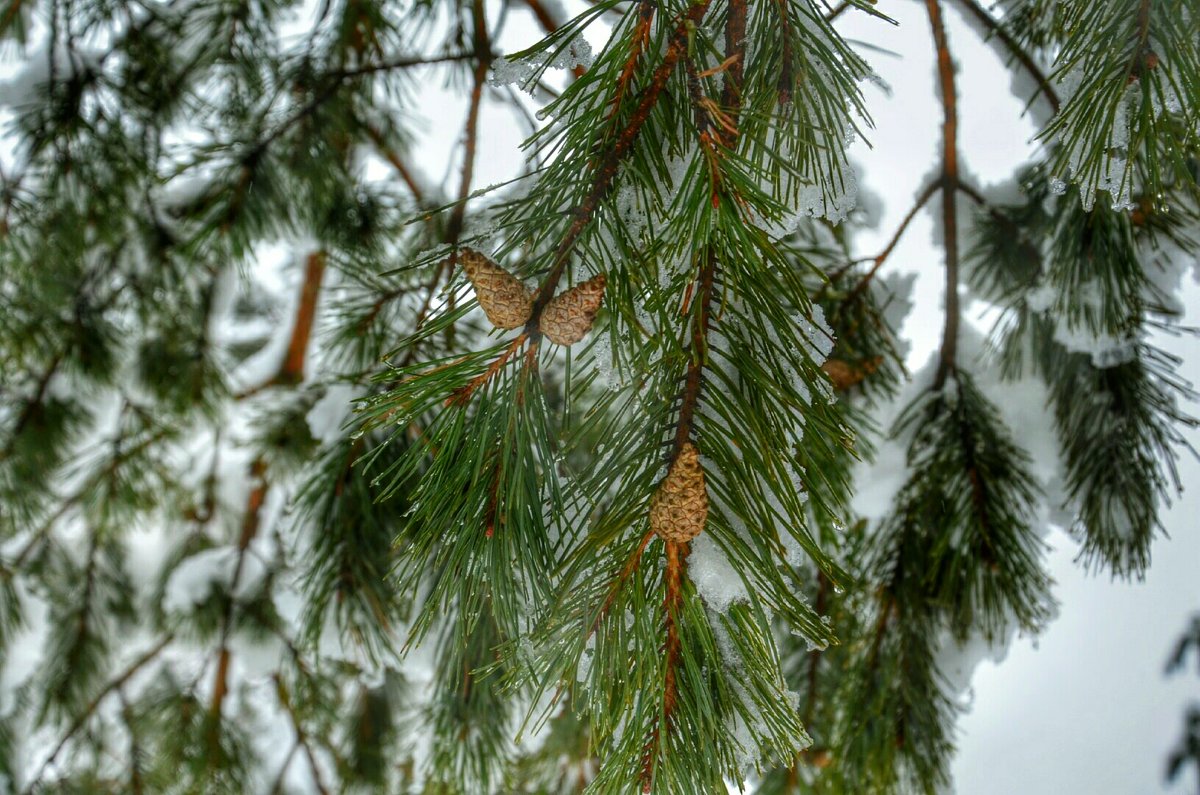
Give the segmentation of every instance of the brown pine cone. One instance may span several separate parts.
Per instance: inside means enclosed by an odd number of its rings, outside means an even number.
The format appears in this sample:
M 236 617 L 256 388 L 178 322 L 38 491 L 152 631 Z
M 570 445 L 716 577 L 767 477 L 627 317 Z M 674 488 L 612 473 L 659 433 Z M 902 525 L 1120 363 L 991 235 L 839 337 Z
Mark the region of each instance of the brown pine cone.
M 875 372 L 883 361 L 883 357 L 879 356 L 864 361 L 856 365 L 841 359 L 829 359 L 822 364 L 822 369 L 830 379 L 836 391 L 844 391 L 856 385 Z
M 472 249 L 465 248 L 460 251 L 458 258 L 474 288 L 479 303 L 491 323 L 499 329 L 512 329 L 526 324 L 532 312 L 533 294 L 524 284 L 485 255 Z
M 652 531 L 665 541 L 687 542 L 699 535 L 705 527 L 708 510 L 708 501 L 704 477 L 699 461 L 699 453 L 694 445 L 689 442 L 683 446 L 651 501 L 650 510 L 650 524 Z
M 603 298 L 606 281 L 606 275 L 600 274 L 553 298 L 546 306 L 541 315 L 539 326 L 545 336 L 553 342 L 562 345 L 571 345 L 582 339 L 590 331 Z

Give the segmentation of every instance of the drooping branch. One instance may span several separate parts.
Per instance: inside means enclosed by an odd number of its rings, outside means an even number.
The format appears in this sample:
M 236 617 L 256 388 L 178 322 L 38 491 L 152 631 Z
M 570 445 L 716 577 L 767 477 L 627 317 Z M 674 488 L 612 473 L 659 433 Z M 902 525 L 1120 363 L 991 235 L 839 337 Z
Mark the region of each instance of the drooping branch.
M 266 479 L 267 467 L 266 460 L 259 456 L 251 465 L 250 473 L 253 483 L 243 518 L 241 531 L 237 546 L 237 557 L 222 616 L 217 663 L 209 709 L 210 729 L 209 739 L 210 757 L 214 762 L 220 757 L 217 752 L 223 703 L 228 691 L 228 676 L 231 657 L 228 642 L 233 630 L 236 592 L 239 585 L 247 552 L 260 527 L 261 511 L 266 499 L 270 482 Z
M 421 205 L 425 200 L 425 190 L 418 180 L 410 167 L 387 141 L 382 130 L 373 125 L 367 124 L 364 129 L 368 137 L 379 152 L 397 172 L 408 188 L 417 204 Z
M 595 169 L 591 188 L 572 214 L 574 220 L 558 245 L 551 260 L 550 271 L 542 283 L 535 298 L 532 313 L 526 329 L 532 345 L 536 346 L 540 336 L 539 320 L 542 312 L 553 297 L 573 247 L 592 220 L 601 201 L 606 197 L 614 182 L 619 165 L 632 147 L 680 59 L 686 54 L 691 30 L 701 22 L 712 0 L 700 0 L 690 6 L 673 31 L 660 64 L 655 70 L 646 89 L 642 93 L 628 121 Z
M 872 266 L 849 293 L 846 300 L 851 301 L 865 291 L 876 274 L 892 253 L 910 224 L 918 213 L 939 189 L 944 188 L 944 181 L 940 178 L 929 183 L 919 194 L 913 206 L 905 216 L 884 249 L 874 258 Z
M 492 59 L 490 36 L 482 0 L 473 0 L 473 44 L 476 59 L 472 76 L 472 86 L 464 129 L 463 160 L 457 199 L 447 224 L 446 241 L 452 248 L 457 245 L 463 228 L 467 201 L 471 191 L 477 151 L 479 117 L 483 91 Z
M 925 0 L 935 45 L 943 111 L 942 138 L 942 207 L 945 268 L 945 318 L 939 364 L 933 385 L 935 391 L 943 388 L 946 378 L 955 370 L 960 317 L 959 294 L 959 262 L 956 193 L 958 181 L 957 119 L 956 88 L 953 63 L 942 18 L 940 0 Z
M 663 605 L 666 636 L 663 652 L 664 675 L 663 698 L 658 719 L 644 746 L 641 779 L 643 793 L 649 793 L 652 787 L 658 746 L 663 733 L 669 731 L 677 699 L 677 683 L 676 668 L 681 647 L 679 632 L 679 615 L 682 610 L 682 585 L 688 551 L 687 542 L 666 541 L 665 548 L 667 563 L 664 575 L 665 595 Z
M 273 676 L 278 700 L 288 715 L 296 734 L 296 742 L 303 749 L 308 760 L 312 778 L 315 786 L 320 795 L 329 795 L 329 791 L 323 783 L 319 765 L 306 732 L 292 702 L 286 684 L 277 671 Z
M 523 330 L 524 341 L 529 345 L 524 361 L 531 364 L 536 362 L 535 354 L 542 337 L 540 322 L 543 311 L 554 297 L 558 285 L 565 273 L 570 253 L 593 219 L 602 201 L 612 188 L 619 166 L 632 148 L 679 62 L 687 52 L 690 33 L 702 20 L 712 0 L 698 0 L 677 23 L 671 34 L 661 62 L 654 72 L 647 86 L 642 92 L 629 118 L 595 167 L 589 190 L 571 213 L 572 221 L 555 249 L 550 261 L 549 271 L 537 289 L 529 318 Z M 635 34 L 630 63 L 618 84 L 618 93 L 631 77 L 637 61 L 643 53 L 642 24 L 648 37 L 650 17 L 648 10 Z
M 649 793 L 652 789 L 658 752 L 664 733 L 670 732 L 677 699 L 677 667 L 681 646 L 679 622 L 683 607 L 683 581 L 686 576 L 686 562 L 690 551 L 689 542 L 664 538 L 666 565 L 664 575 L 664 627 L 666 637 L 663 652 L 664 677 L 662 702 L 657 720 L 644 745 L 641 783 L 643 792 Z M 693 309 L 688 363 L 668 466 L 670 472 L 683 452 L 690 444 L 703 386 L 703 372 L 708 356 L 708 339 L 717 266 L 716 250 L 710 245 L 700 256 L 700 266 L 690 290 L 694 290 L 692 308 L 685 302 L 680 311 L 686 316 Z M 728 133 L 723 139 L 728 146 L 736 142 L 738 118 L 740 114 L 747 8 L 746 0 L 732 0 L 726 20 L 725 37 L 726 48 L 725 83 L 722 93 L 722 123 Z M 701 147 L 708 152 L 708 167 L 712 169 L 713 207 L 717 209 L 719 156 L 708 143 L 709 129 L 702 129 L 699 134 Z M 689 75 L 693 87 L 691 100 L 696 104 L 698 82 L 694 69 Z M 698 116 L 710 115 L 707 105 L 701 103 L 696 106 Z
M 139 657 L 119 675 L 102 688 L 75 719 L 42 765 L 38 772 L 27 785 L 23 791 L 27 795 L 35 791 L 36 786 L 70 741 L 85 725 L 106 698 L 129 682 L 140 670 L 155 659 L 175 637 L 169 632 L 151 648 Z

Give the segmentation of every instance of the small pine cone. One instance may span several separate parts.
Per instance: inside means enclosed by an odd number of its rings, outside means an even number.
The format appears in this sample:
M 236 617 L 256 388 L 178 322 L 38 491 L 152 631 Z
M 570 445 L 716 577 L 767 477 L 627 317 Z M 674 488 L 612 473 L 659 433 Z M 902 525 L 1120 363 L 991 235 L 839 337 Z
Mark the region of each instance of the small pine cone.
M 600 274 L 553 298 L 546 306 L 542 313 L 539 324 L 544 335 L 553 342 L 562 345 L 571 345 L 582 339 L 590 330 L 602 301 L 606 283 L 606 275 Z
M 822 364 L 822 369 L 830 379 L 836 391 L 844 391 L 858 384 L 875 372 L 883 361 L 882 357 L 876 357 L 855 365 L 840 359 L 829 359 Z
M 840 359 L 828 359 L 820 366 L 832 382 L 834 387 L 838 391 L 844 391 L 860 381 L 861 377 L 851 365 Z
M 521 326 L 527 322 L 532 312 L 533 294 L 523 283 L 486 256 L 472 249 L 466 248 L 461 251 L 458 257 L 468 278 L 473 285 L 479 304 L 492 324 L 499 329 L 512 329 Z
M 699 535 L 705 527 L 708 511 L 708 501 L 704 477 L 699 461 L 699 453 L 694 445 L 689 442 L 684 445 L 652 499 L 650 507 L 650 524 L 652 531 L 665 541 L 687 542 Z

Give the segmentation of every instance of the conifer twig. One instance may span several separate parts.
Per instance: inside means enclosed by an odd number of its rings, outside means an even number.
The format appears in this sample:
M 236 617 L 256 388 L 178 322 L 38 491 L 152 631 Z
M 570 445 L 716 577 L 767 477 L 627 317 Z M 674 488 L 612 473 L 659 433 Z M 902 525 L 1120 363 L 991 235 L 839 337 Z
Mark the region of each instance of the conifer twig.
M 608 118 L 612 118 L 620 109 L 622 101 L 630 86 L 638 64 L 649 38 L 656 5 L 650 0 L 640 0 L 638 7 L 638 21 L 634 30 L 632 43 L 629 54 L 618 78 L 611 111 Z
M 568 257 L 576 242 L 591 221 L 601 201 L 607 194 L 613 183 L 619 165 L 631 148 L 666 85 L 678 62 L 687 51 L 690 30 L 702 20 L 712 0 L 699 0 L 690 6 L 673 31 L 660 65 L 654 71 L 647 87 L 643 92 L 628 121 L 595 170 L 591 189 L 573 213 L 574 219 L 555 251 L 551 261 L 550 271 L 538 290 L 526 329 L 532 345 L 536 346 L 540 337 L 539 320 L 542 312 L 553 297 L 556 288 L 564 273 Z
M 835 7 L 826 14 L 825 19 L 826 22 L 832 22 L 852 6 L 849 0 L 842 0 Z
M 217 664 L 209 710 L 210 726 L 209 737 L 210 759 L 215 762 L 218 757 L 217 746 L 219 739 L 222 706 L 228 691 L 228 674 L 231 654 L 227 643 L 232 632 L 235 607 L 235 593 L 239 584 L 248 548 L 259 530 L 261 510 L 265 502 L 270 482 L 266 479 L 267 467 L 265 459 L 260 456 L 251 464 L 250 475 L 255 484 L 250 492 L 238 542 L 236 562 L 222 616 Z
M 398 173 L 408 188 L 417 204 L 421 205 L 425 199 L 425 192 L 412 171 L 395 150 L 387 141 L 382 130 L 371 124 L 365 124 L 363 129 L 378 151 Z
M 670 731 L 677 694 L 676 666 L 681 644 L 678 624 L 683 605 L 682 581 L 686 573 L 686 561 L 690 550 L 688 542 L 666 539 L 665 544 L 666 565 L 664 575 L 665 595 L 663 605 L 665 630 L 663 699 L 660 713 L 643 749 L 641 783 L 644 794 L 652 790 L 658 748 L 663 733 Z M 695 417 L 703 385 L 703 371 L 707 357 L 710 320 L 716 270 L 716 252 L 711 246 L 702 254 L 703 261 L 695 280 L 695 314 L 693 320 L 689 360 L 668 468 L 668 472 L 692 437 Z M 746 0 L 731 0 L 726 22 L 725 35 L 728 67 L 722 97 L 723 113 L 734 130 L 729 140 L 735 139 L 740 112 L 747 5 Z M 713 191 L 713 208 L 718 206 L 718 193 Z M 708 166 L 715 171 L 719 164 L 713 158 Z M 689 308 L 685 305 L 681 311 L 686 314 Z M 701 133 L 702 138 L 709 134 L 706 130 Z M 714 187 L 717 180 L 714 172 Z
M 297 741 L 304 751 L 308 760 L 314 784 L 320 795 L 330 795 L 322 780 L 318 763 L 305 731 L 291 701 L 287 687 L 279 673 L 275 672 L 272 676 L 276 686 L 277 697 L 290 719 L 296 733 Z
M 316 316 L 316 311 L 326 265 L 327 256 L 325 250 L 317 250 L 307 256 L 305 262 L 305 273 L 287 350 L 275 374 L 266 381 L 239 393 L 235 396 L 235 400 L 243 400 L 273 386 L 300 384 L 304 379 L 308 346 Z
M 847 302 L 859 296 L 869 285 L 871 281 L 898 244 L 903 235 L 917 214 L 939 189 L 943 188 L 943 183 L 940 177 L 932 181 L 919 193 L 916 201 L 902 220 L 883 250 L 873 258 L 873 264 L 866 274 L 858 281 L 847 296 Z M 842 268 L 836 275 L 840 275 L 846 268 Z
M 547 35 L 551 35 L 557 32 L 561 23 L 550 10 L 542 0 L 523 0 Z M 575 65 L 571 70 L 574 77 L 578 78 L 584 74 L 586 70 L 582 65 Z
M 43 763 L 39 771 L 27 785 L 23 791 L 27 795 L 35 791 L 36 786 L 42 779 L 45 773 L 58 757 L 72 737 L 82 729 L 107 696 L 123 687 L 133 676 L 156 657 L 174 638 L 173 633 L 168 633 L 151 648 L 139 657 L 119 675 L 102 688 L 70 725 L 52 752 Z
M 444 402 L 447 407 L 454 405 L 462 405 L 469 401 L 472 394 L 491 380 L 495 375 L 517 352 L 526 340 L 526 333 L 521 333 L 511 341 L 505 350 L 495 359 L 491 362 L 485 372 L 476 377 L 465 385 L 455 390 Z
M 452 248 L 457 245 L 463 228 L 467 201 L 471 191 L 477 150 L 479 116 L 483 90 L 492 59 L 490 39 L 482 0 L 474 0 L 472 17 L 474 25 L 473 43 L 476 61 L 472 77 L 472 86 L 464 129 L 463 163 L 457 200 L 449 218 L 445 240 Z M 456 260 L 453 252 L 449 261 L 451 268 Z
M 666 639 L 663 652 L 664 677 L 663 700 L 660 713 L 644 747 L 641 780 L 643 793 L 649 793 L 652 788 L 657 747 L 664 732 L 669 732 L 677 697 L 676 664 L 681 646 L 678 623 L 679 614 L 682 609 L 682 580 L 684 575 L 688 546 L 687 542 L 665 541 L 667 563 L 664 575 L 665 593 L 663 605 L 665 616 Z
M 653 531 L 648 531 L 644 536 L 637 547 L 628 559 L 622 569 L 609 588 L 609 592 L 596 618 L 593 622 L 586 637 L 590 638 L 598 629 L 603 619 L 611 609 L 623 585 L 638 567 L 648 545 L 656 535 Z
M 960 312 L 958 291 L 959 279 L 959 263 L 956 194 L 958 179 L 957 124 L 956 89 L 953 63 L 941 14 L 940 0 L 925 0 L 935 45 L 943 111 L 942 138 L 942 193 L 943 237 L 945 256 L 945 319 L 939 364 L 932 388 L 937 391 L 943 387 L 946 379 L 955 370 Z
M 525 360 L 532 363 L 541 338 L 540 316 L 554 296 L 557 286 L 565 272 L 570 252 L 593 218 L 601 202 L 611 188 L 619 166 L 632 147 L 679 61 L 687 51 L 690 30 L 702 20 L 712 0 L 699 0 L 692 4 L 674 28 L 661 62 L 654 72 L 648 85 L 641 95 L 629 119 L 596 167 L 590 189 L 572 213 L 573 220 L 554 251 L 549 272 L 537 290 L 529 318 L 522 333 L 529 346 Z M 633 52 L 640 57 L 642 47 L 635 36 Z M 628 68 L 631 74 L 634 64 Z

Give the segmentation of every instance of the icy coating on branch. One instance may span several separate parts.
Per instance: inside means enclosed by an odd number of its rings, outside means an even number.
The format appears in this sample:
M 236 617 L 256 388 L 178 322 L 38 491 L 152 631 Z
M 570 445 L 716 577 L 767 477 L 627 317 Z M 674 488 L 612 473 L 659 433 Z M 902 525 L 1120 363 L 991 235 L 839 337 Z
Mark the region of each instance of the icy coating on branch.
M 502 87 L 515 84 L 528 93 L 532 95 L 536 87 L 537 78 L 548 68 L 567 70 L 578 68 L 589 68 L 594 60 L 592 48 L 588 41 L 581 36 L 577 36 L 555 54 L 540 53 L 522 58 L 509 56 L 497 59 L 492 65 L 492 73 L 488 82 L 495 87 Z

